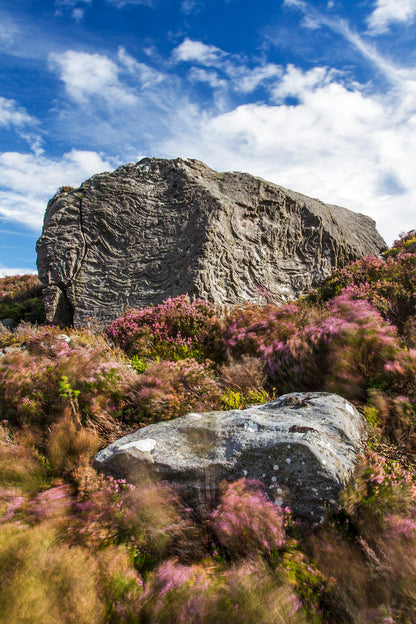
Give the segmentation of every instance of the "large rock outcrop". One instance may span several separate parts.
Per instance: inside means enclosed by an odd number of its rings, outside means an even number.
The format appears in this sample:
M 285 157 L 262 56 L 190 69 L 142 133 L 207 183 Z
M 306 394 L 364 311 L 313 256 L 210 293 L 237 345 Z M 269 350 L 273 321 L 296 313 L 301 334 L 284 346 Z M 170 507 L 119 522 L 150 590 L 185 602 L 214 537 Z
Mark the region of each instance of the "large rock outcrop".
M 329 507 L 336 507 L 339 492 L 350 478 L 366 432 L 365 421 L 352 404 L 337 395 L 325 393 L 291 393 L 272 402 L 240 411 L 192 413 L 172 421 L 150 425 L 120 439 L 97 454 L 94 461 L 96 468 L 117 478 L 125 478 L 132 483 L 139 484 L 148 473 L 179 487 L 187 503 L 196 508 L 215 504 L 219 483 L 224 480 L 234 481 L 243 477 L 259 480 L 265 485 L 275 503 L 289 505 L 296 517 L 313 524 L 320 522 Z
M 53 323 L 83 325 L 92 320 L 101 325 L 110 322 L 122 314 L 126 306 L 141 307 L 159 303 L 168 297 L 187 293 L 192 297 L 201 297 L 219 304 L 229 304 L 255 299 L 259 289 L 267 289 L 276 301 L 284 301 L 305 292 L 346 262 L 366 255 L 377 254 L 386 246 L 372 219 L 340 207 L 328 205 L 244 173 L 218 173 L 196 160 L 146 158 L 136 164 L 125 165 L 113 172 L 95 175 L 75 190 L 58 192 L 49 202 L 45 216 L 43 232 L 37 244 L 39 277 L 43 283 L 47 320 Z

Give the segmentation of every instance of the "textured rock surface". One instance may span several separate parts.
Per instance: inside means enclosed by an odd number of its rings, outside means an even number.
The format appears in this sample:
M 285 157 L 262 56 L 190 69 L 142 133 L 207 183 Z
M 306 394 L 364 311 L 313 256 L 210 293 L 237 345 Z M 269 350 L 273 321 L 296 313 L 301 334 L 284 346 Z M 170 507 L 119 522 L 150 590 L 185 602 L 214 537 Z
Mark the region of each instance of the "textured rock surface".
M 143 474 L 149 471 L 159 478 L 180 486 L 187 501 L 192 505 L 215 501 L 219 483 L 226 478 L 231 481 L 245 477 L 262 481 L 277 504 L 289 504 L 296 516 L 311 523 L 319 522 L 325 513 L 326 505 L 336 507 L 339 491 L 350 477 L 365 434 L 365 421 L 351 404 L 339 396 L 326 393 L 291 393 L 270 403 L 240 411 L 214 412 L 199 414 L 192 413 L 172 421 L 153 424 L 118 440 L 96 455 L 94 462 L 96 468 L 117 478 L 126 478 L 131 482 L 139 484 Z
M 74 190 L 56 194 L 48 204 L 42 235 L 37 244 L 39 276 L 43 284 L 48 322 L 86 324 L 92 319 L 101 324 L 108 323 L 122 314 L 126 306 L 139 307 L 158 303 L 168 297 L 186 293 L 221 304 L 229 304 L 255 299 L 257 288 L 267 288 L 278 302 L 296 296 L 320 282 L 339 265 L 362 256 L 379 253 L 385 246 L 372 219 L 336 206 L 330 206 L 247 174 L 239 173 L 217 173 L 198 161 L 153 159 L 149 158 L 91 178 Z

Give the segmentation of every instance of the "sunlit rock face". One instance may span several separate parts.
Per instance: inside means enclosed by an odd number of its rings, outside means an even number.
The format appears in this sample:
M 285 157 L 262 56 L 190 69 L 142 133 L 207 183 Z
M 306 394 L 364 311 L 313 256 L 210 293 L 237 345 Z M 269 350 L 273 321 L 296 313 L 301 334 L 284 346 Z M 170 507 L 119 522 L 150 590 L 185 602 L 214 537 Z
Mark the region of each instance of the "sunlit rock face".
M 141 307 L 159 303 L 168 297 L 183 294 L 206 299 L 220 305 L 256 300 L 262 291 L 278 303 L 300 295 L 318 284 L 336 268 L 351 260 L 368 255 L 377 255 L 385 246 L 372 219 L 340 207 L 325 204 L 245 173 L 218 173 L 196 160 L 146 158 L 138 163 L 125 165 L 113 172 L 95 175 L 75 190 L 58 192 L 50 201 L 46 211 L 42 235 L 37 244 L 39 276 L 44 286 L 47 321 L 54 323 L 84 325 L 92 321 L 103 326 L 121 315 L 126 307 Z
M 242 478 L 255 479 L 263 484 L 271 499 L 279 506 L 289 505 L 296 517 L 310 524 L 320 524 L 329 508 L 336 509 L 340 491 L 349 480 L 366 435 L 366 422 L 353 405 L 338 395 L 326 393 L 311 392 L 287 394 L 272 402 L 243 410 L 221 412 L 191 413 L 171 421 L 152 424 L 118 440 L 96 455 L 94 464 L 97 469 L 116 478 L 124 478 L 135 484 L 140 484 L 150 475 L 157 479 L 165 480 L 176 487 L 189 505 L 197 509 L 208 509 L 217 503 L 219 485 L 223 480 L 234 481 Z

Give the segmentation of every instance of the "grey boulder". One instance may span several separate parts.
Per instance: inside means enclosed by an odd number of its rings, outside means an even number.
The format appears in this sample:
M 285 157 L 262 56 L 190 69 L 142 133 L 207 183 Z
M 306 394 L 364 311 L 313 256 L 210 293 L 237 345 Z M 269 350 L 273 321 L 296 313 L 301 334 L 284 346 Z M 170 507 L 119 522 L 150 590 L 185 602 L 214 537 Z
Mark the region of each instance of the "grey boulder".
M 365 421 L 353 405 L 338 395 L 316 392 L 285 395 L 269 403 L 239 411 L 191 413 L 171 421 L 152 424 L 114 442 L 95 456 L 94 464 L 97 469 L 116 478 L 126 478 L 130 483 L 139 484 L 147 473 L 179 487 L 185 501 L 195 508 L 212 507 L 218 500 L 218 486 L 223 480 L 234 481 L 244 477 L 261 481 L 276 505 L 289 505 L 295 517 L 313 524 L 321 522 L 328 507 L 336 508 L 339 492 L 350 478 L 366 433 Z
M 185 294 L 205 299 L 219 305 L 258 301 L 263 296 L 282 303 L 316 286 L 337 268 L 360 257 L 378 254 L 386 247 L 371 218 L 300 194 L 245 173 L 217 173 L 197 160 L 145 158 L 140 163 L 125 165 L 113 172 L 96 175 L 74 190 L 63 189 L 50 200 L 46 211 L 42 235 L 37 244 L 39 277 L 42 282 L 47 321 L 55 324 L 81 326 L 91 323 L 102 326 L 122 315 L 126 306 L 138 308 L 160 303 L 167 298 Z

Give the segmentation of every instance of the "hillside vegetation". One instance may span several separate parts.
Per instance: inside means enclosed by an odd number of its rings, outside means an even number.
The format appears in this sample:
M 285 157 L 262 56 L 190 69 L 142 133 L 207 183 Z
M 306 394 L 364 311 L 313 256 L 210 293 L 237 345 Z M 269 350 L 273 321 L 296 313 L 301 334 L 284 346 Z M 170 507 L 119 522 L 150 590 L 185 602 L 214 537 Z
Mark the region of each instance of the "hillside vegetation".
M 55 624 L 181 624 L 415 623 L 416 611 L 416 232 L 402 236 L 382 258 L 369 258 L 355 262 L 332 275 L 318 290 L 295 302 L 279 306 L 270 303 L 268 293 L 259 290 L 260 303 L 219 310 L 204 301 L 178 297 L 151 308 L 128 310 L 102 333 L 29 324 L 43 317 L 27 318 L 22 307 L 14 318 L 12 304 L 40 309 L 38 285 L 31 276 L 0 279 L 0 316 L 23 320 L 14 330 L 0 330 L 0 587 L 0 623 Z M 306 533 L 291 517 L 289 509 L 280 509 L 270 502 L 260 485 L 242 479 L 223 488 L 220 503 L 202 519 L 183 507 L 176 491 L 145 478 L 139 487 L 99 475 L 90 467 L 93 454 L 110 442 L 139 427 L 194 411 L 239 408 L 271 400 L 287 391 L 333 391 L 353 402 L 368 420 L 370 433 L 367 448 L 357 465 L 353 479 L 341 495 L 339 512 L 330 515 L 324 525 Z
M 0 279 L 0 319 L 11 319 L 13 325 L 17 325 L 21 320 L 33 323 L 42 323 L 45 319 L 45 310 L 43 302 L 41 298 L 42 285 L 37 276 L 33 275 L 25 275 L 16 277 L 11 276 Z

